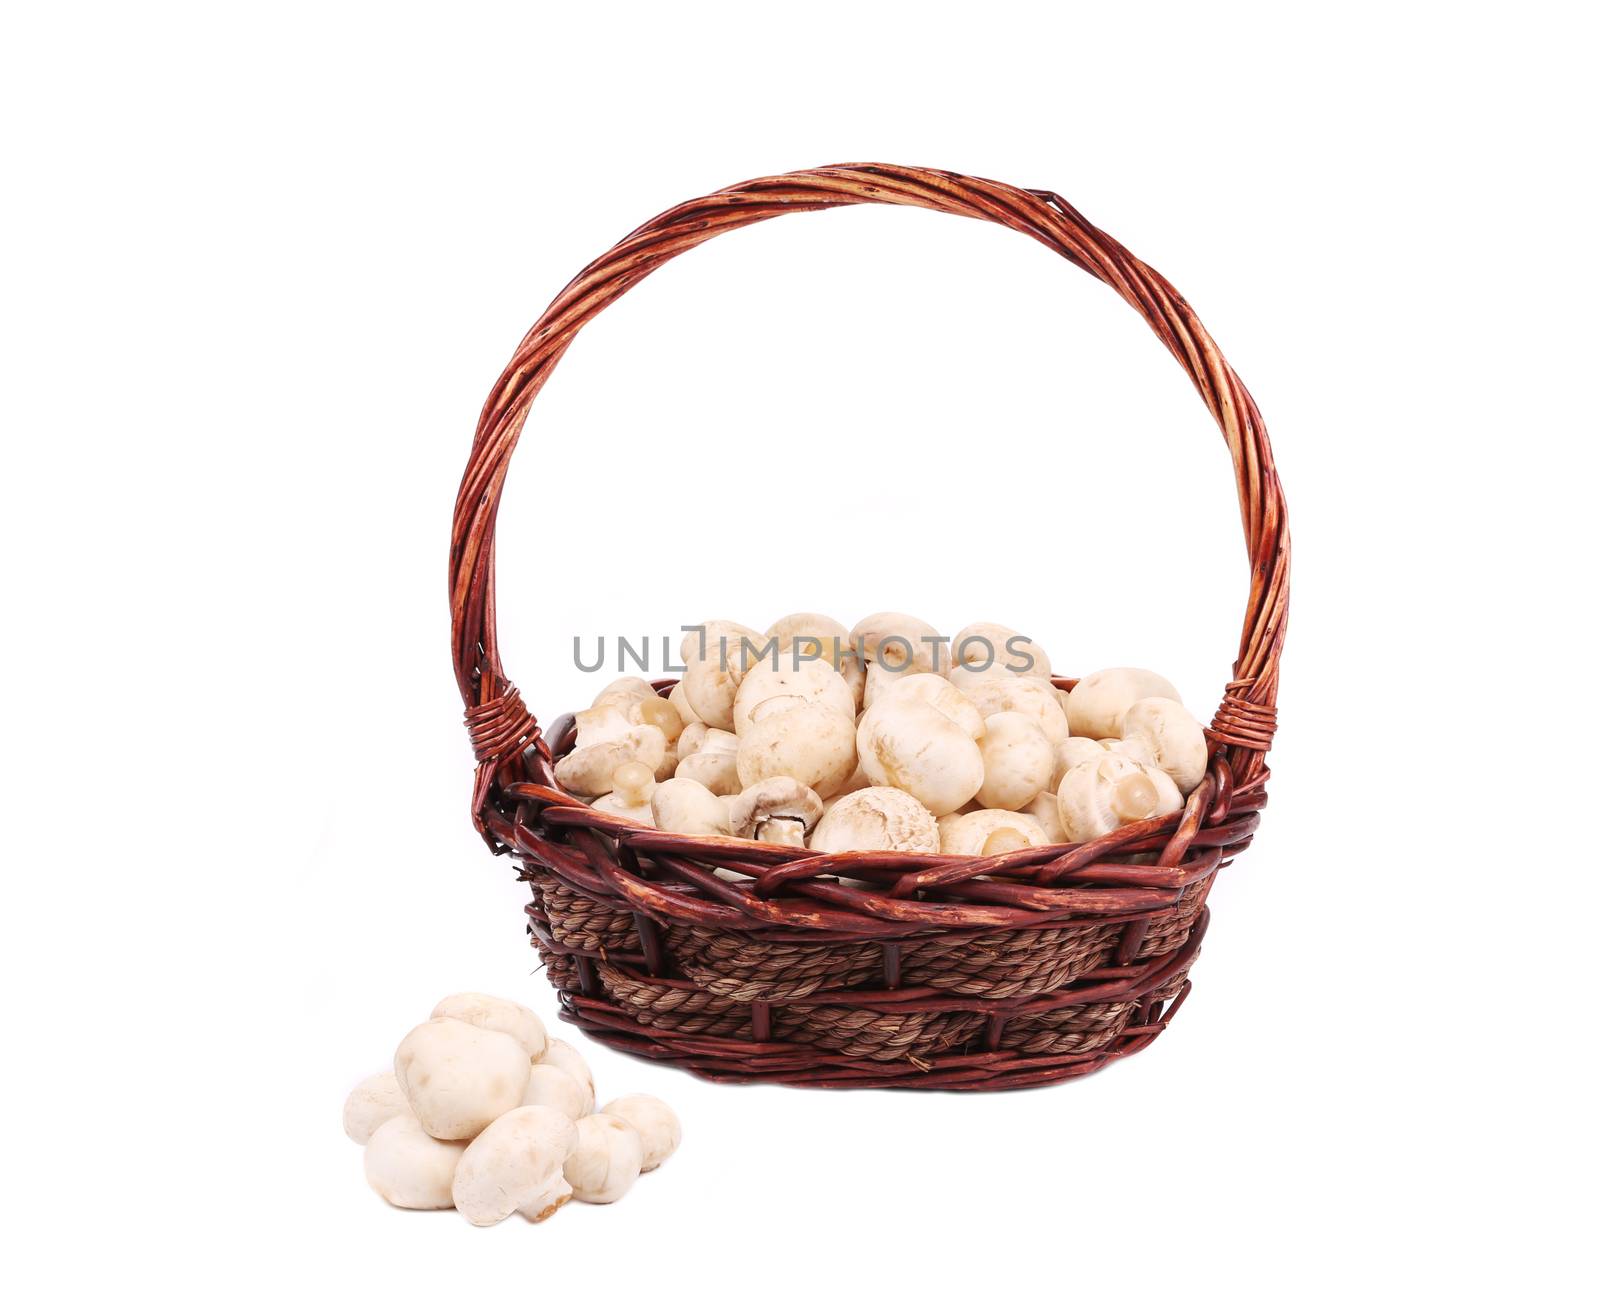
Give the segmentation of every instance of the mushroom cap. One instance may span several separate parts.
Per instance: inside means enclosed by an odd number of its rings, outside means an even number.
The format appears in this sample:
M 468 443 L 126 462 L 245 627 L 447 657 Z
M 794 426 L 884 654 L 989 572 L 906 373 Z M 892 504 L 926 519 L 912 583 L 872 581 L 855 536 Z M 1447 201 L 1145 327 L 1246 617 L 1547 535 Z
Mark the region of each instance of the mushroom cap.
M 766 635 L 792 663 L 796 640 L 800 642 L 799 653 L 803 656 L 814 657 L 835 665 L 850 652 L 850 633 L 843 624 L 823 614 L 811 612 L 801 612 L 781 617 L 767 629 Z
M 541 1224 L 572 1199 L 572 1188 L 561 1174 L 557 1173 L 537 1188 L 526 1202 L 518 1206 L 518 1213 L 531 1222 Z
M 914 673 L 887 680 L 875 696 L 875 702 L 883 703 L 906 701 L 926 704 L 934 708 L 955 723 L 974 740 L 980 739 L 985 730 L 984 717 L 970 699 L 943 677 L 932 673 Z
M 643 1153 L 642 1172 L 648 1172 L 664 1163 L 680 1145 L 682 1137 L 681 1124 L 672 1109 L 656 1097 L 643 1094 L 630 1094 L 614 1100 L 602 1109 L 602 1113 L 619 1118 L 638 1132 L 642 1143 Z
M 1026 847 L 1046 845 L 1050 840 L 1043 827 L 1030 815 L 1002 809 L 985 809 L 940 820 L 940 852 L 953 855 L 989 856 Z
M 545 1052 L 548 1038 L 541 1020 L 531 1009 L 512 1001 L 480 993 L 464 992 L 445 997 L 433 1009 L 430 1019 L 447 1018 L 461 1021 L 478 1028 L 506 1034 L 517 1040 L 531 1059 L 537 1059 Z
M 674 778 L 689 780 L 702 785 L 716 795 L 732 795 L 742 789 L 737 760 L 737 750 L 728 749 L 708 741 L 690 756 L 679 761 Z
M 640 1132 L 621 1117 L 607 1112 L 584 1117 L 577 1125 L 577 1144 L 566 1160 L 562 1171 L 576 1198 L 585 1202 L 603 1204 L 619 1200 L 639 1177 L 643 1168 L 644 1146 Z
M 1001 666 L 1018 674 L 1035 676 L 1048 680 L 1052 674 L 1049 655 L 1032 639 L 1002 624 L 990 622 L 975 622 L 961 629 L 951 641 L 951 657 L 953 666 L 975 666 L 981 669 L 990 665 Z
M 826 703 L 789 700 L 779 696 L 756 706 L 738 739 L 737 770 L 740 785 L 746 787 L 777 776 L 789 776 L 825 799 L 841 786 L 849 776 L 856 761 L 856 734 L 853 717 Z
M 1209 755 L 1204 729 L 1180 702 L 1163 697 L 1151 696 L 1134 702 L 1123 714 L 1120 723 L 1122 734 L 1119 750 L 1159 768 L 1172 778 L 1181 793 L 1186 795 L 1199 785 L 1205 774 Z
M 577 1145 L 577 1130 L 569 1116 L 550 1108 L 532 1105 L 516 1108 L 499 1117 L 470 1143 L 456 1165 L 451 1190 L 456 1209 L 472 1224 L 482 1226 L 500 1222 L 532 1199 L 553 1176 L 561 1173 L 563 1163 Z
M 617 707 L 626 713 L 630 702 L 657 697 L 654 689 L 649 682 L 638 676 L 623 676 L 612 681 L 602 688 L 593 701 L 593 707 L 608 705 Z
M 733 725 L 735 700 L 739 683 L 744 672 L 723 667 L 713 659 L 687 661 L 682 681 L 685 697 L 694 713 L 709 725 L 724 729 L 731 729 Z
M 575 735 L 575 749 L 624 738 L 632 724 L 626 708 L 617 706 L 615 701 L 608 701 L 578 712 L 574 717 Z
M 893 851 L 935 853 L 939 851 L 939 829 L 933 814 L 910 794 L 893 787 L 873 786 L 843 796 L 826 810 L 811 837 L 810 846 L 815 853 L 827 854 L 863 851 Z
M 667 742 L 662 732 L 654 726 L 630 726 L 621 737 L 577 748 L 558 761 L 555 766 L 556 778 L 563 788 L 581 795 L 596 796 L 611 792 L 615 770 L 625 762 L 639 762 L 655 771 L 666 758 Z
M 803 829 L 802 838 L 811 831 L 823 814 L 822 800 L 812 789 L 789 776 L 776 776 L 747 785 L 732 801 L 727 812 L 732 835 L 745 838 L 755 837 L 760 827 L 769 820 L 782 819 L 800 823 Z
M 532 1065 L 527 1051 L 517 1038 L 451 1018 L 434 1018 L 413 1029 L 400 1043 L 395 1056 L 395 1078 L 424 1131 L 441 1140 L 471 1139 L 502 1114 L 519 1105 Z
M 1058 798 L 1054 788 L 1043 791 L 1021 811 L 1025 814 L 1034 818 L 1040 825 L 1047 843 L 1064 843 L 1068 841 L 1065 829 L 1061 823 Z
M 651 801 L 655 785 L 654 773 L 642 763 L 624 763 L 613 774 L 614 792 L 597 798 L 591 806 L 596 810 L 652 826 L 654 822 Z
M 731 620 L 710 619 L 686 632 L 679 646 L 679 658 L 685 665 L 706 661 L 728 667 L 742 676 L 746 660 L 767 643 L 768 638 L 749 627 Z
M 1033 716 L 1006 710 L 987 717 L 985 734 L 977 742 L 983 765 L 983 782 L 975 797 L 985 808 L 1015 811 L 1022 808 L 1050 785 L 1056 759 L 1055 749 Z
M 1107 751 L 1096 759 L 1076 765 L 1064 777 L 1057 792 L 1061 822 L 1070 842 L 1079 843 L 1096 839 L 1129 822 L 1165 815 L 1181 808 L 1184 800 L 1169 775 L 1155 767 L 1146 765 L 1122 753 Z
M 595 1091 L 593 1075 L 580 1053 L 565 1040 L 552 1037 L 548 1039 L 546 1052 L 534 1063 L 546 1065 L 560 1069 L 572 1076 L 588 1093 L 590 1113 L 594 1109 Z
M 363 1158 L 364 1170 L 369 1185 L 388 1202 L 403 1209 L 447 1209 L 453 1206 L 452 1183 L 457 1166 L 467 1147 L 466 1141 L 437 1139 L 425 1132 L 414 1114 L 409 1112 L 394 1116 L 379 1126 L 368 1139 Z
M 1080 736 L 1070 736 L 1055 744 L 1055 764 L 1052 784 L 1059 788 L 1060 781 L 1071 768 L 1079 763 L 1097 758 L 1108 750 L 1099 741 Z
M 952 681 L 975 705 L 986 720 L 996 713 L 1008 711 L 1023 713 L 1037 722 L 1053 746 L 1068 737 L 1069 731 L 1066 717 L 1057 701 L 1059 693 L 1051 683 L 1036 677 L 1015 674 L 1003 668 L 976 675 L 953 674 Z
M 674 705 L 678 712 L 681 720 L 685 728 L 696 723 L 703 723 L 689 703 L 686 694 L 683 681 L 681 679 L 672 686 L 666 698 L 668 702 Z
M 650 803 L 656 828 L 675 834 L 698 836 L 727 836 L 731 834 L 727 810 L 721 798 L 704 785 L 686 776 L 680 775 L 656 786 Z
M 1161 697 L 1181 702 L 1181 697 L 1175 687 L 1162 676 L 1144 669 L 1122 667 L 1100 670 L 1082 678 L 1069 694 L 1067 713 L 1071 733 L 1098 739 L 1122 737 L 1121 718 L 1131 705 L 1147 697 Z
M 931 705 L 915 702 L 884 701 L 873 705 L 862 717 L 856 736 L 858 757 L 872 783 L 900 788 L 918 800 L 935 816 L 954 811 L 973 798 L 984 783 L 984 763 L 977 744 L 961 727 Z
M 347 1098 L 343 1111 L 343 1125 L 346 1135 L 358 1144 L 365 1145 L 376 1130 L 391 1118 L 410 1113 L 409 1105 L 400 1089 L 394 1074 L 390 1071 L 369 1076 L 356 1085 Z
M 706 726 L 704 722 L 697 721 L 688 724 L 680 734 L 676 747 L 679 761 L 692 756 L 705 742 L 712 729 Z
M 594 1098 L 592 1090 L 566 1070 L 549 1063 L 540 1062 L 531 1066 L 528 1078 L 519 1102 L 521 1106 L 550 1108 L 558 1111 L 574 1121 L 592 1112 Z
M 868 663 L 878 663 L 891 669 L 946 674 L 950 666 L 947 642 L 932 625 L 909 614 L 885 611 L 870 615 L 858 622 L 850 634 L 851 642 Z
M 735 697 L 733 722 L 735 733 L 742 734 L 749 724 L 755 710 L 763 705 L 783 700 L 823 703 L 835 708 L 853 722 L 855 717 L 855 699 L 850 685 L 830 664 L 819 660 L 807 659 L 794 666 L 781 663 L 776 667 L 766 662 L 751 667 L 739 685 Z

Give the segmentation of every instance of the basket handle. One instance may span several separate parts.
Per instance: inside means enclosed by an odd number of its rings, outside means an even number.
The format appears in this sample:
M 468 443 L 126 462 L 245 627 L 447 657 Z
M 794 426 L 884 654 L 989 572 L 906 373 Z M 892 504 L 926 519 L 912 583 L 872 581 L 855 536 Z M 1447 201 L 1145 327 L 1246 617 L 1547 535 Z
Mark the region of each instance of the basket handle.
M 1288 607 L 1290 546 L 1284 502 L 1264 423 L 1253 400 L 1182 296 L 1160 275 L 1086 220 L 1058 195 L 932 169 L 854 163 L 755 179 L 674 207 L 646 223 L 584 269 L 553 301 L 521 343 L 485 402 L 455 506 L 450 561 L 452 651 L 478 765 L 472 809 L 477 820 L 503 768 L 520 768 L 530 746 L 545 769 L 550 758 L 533 717 L 504 673 L 497 644 L 494 578 L 494 527 L 507 469 L 532 402 L 579 331 L 588 321 L 664 263 L 717 235 L 781 215 L 865 203 L 904 204 L 993 222 L 1031 236 L 1113 289 L 1140 314 L 1188 374 L 1222 432 L 1232 457 L 1251 572 L 1249 597 L 1233 676 L 1207 733 L 1226 755 L 1240 786 L 1262 777 L 1275 726 L 1275 702 Z

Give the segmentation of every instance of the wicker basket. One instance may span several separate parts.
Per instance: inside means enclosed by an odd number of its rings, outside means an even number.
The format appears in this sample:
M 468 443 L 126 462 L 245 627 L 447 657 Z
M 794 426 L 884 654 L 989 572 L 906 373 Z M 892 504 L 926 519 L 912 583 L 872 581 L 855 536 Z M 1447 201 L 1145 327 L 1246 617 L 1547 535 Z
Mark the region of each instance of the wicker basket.
M 528 927 L 568 1019 L 605 1044 L 722 1081 L 764 1081 L 826 1087 L 1019 1088 L 1084 1074 L 1146 1047 L 1182 1005 L 1207 921 L 1205 902 L 1217 871 L 1250 843 L 1262 808 L 1287 607 L 1290 548 L 1284 506 L 1264 426 L 1254 403 L 1181 295 L 1056 195 L 928 169 L 847 164 L 753 180 L 679 206 L 648 222 L 578 274 L 527 334 L 485 404 L 454 512 L 451 570 L 453 656 L 477 763 L 472 818 L 494 852 L 513 854 L 533 893 Z M 1140 313 L 1189 375 L 1223 433 L 1233 459 L 1253 580 L 1235 670 L 1210 727 L 1210 768 L 1179 814 L 1127 826 L 1093 843 L 1029 849 L 991 858 L 866 854 L 819 857 L 795 847 L 684 838 L 597 813 L 556 788 L 552 761 L 572 745 L 570 718 L 543 734 L 502 668 L 496 634 L 493 531 L 505 474 L 531 403 L 582 326 L 663 263 L 719 234 L 777 216 L 861 203 L 902 204 L 991 221 L 1025 233 L 1109 285 Z

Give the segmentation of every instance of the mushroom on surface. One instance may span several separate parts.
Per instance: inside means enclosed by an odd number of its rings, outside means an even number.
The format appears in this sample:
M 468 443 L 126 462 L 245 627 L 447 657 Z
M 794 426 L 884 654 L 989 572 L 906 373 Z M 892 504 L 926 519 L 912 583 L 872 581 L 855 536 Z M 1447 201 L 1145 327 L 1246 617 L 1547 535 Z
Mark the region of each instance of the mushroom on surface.
M 612 1101 L 601 1112 L 620 1119 L 639 1133 L 643 1151 L 642 1172 L 649 1172 L 664 1163 L 676 1150 L 681 1142 L 682 1132 L 680 1122 L 672 1109 L 656 1097 L 643 1094 L 631 1094 Z
M 565 789 L 580 795 L 596 796 L 612 792 L 615 769 L 629 762 L 639 762 L 654 771 L 660 767 L 667 755 L 667 742 L 662 732 L 654 726 L 640 725 L 629 727 L 623 736 L 574 749 L 555 764 L 555 777 Z
M 1135 702 L 1123 713 L 1120 723 L 1122 737 L 1117 750 L 1160 769 L 1170 776 L 1182 794 L 1187 795 L 1199 785 L 1205 774 L 1209 754 L 1204 729 L 1180 702 L 1163 697 L 1151 696 Z
M 401 1042 L 395 1057 L 395 1077 L 423 1131 L 441 1140 L 472 1139 L 497 1117 L 518 1105 L 532 1068 L 529 1054 L 521 1042 L 506 1033 L 480 1028 L 455 1018 L 434 1018 L 412 1030 Z
M 1098 739 L 1122 737 L 1121 718 L 1130 706 L 1144 698 L 1161 697 L 1182 703 L 1175 687 L 1163 677 L 1148 670 L 1124 667 L 1100 670 L 1082 678 L 1069 694 L 1067 714 L 1071 733 Z
M 850 685 L 831 665 L 819 660 L 804 660 L 796 666 L 781 664 L 775 667 L 765 662 L 751 666 L 736 691 L 734 710 L 734 731 L 742 735 L 750 723 L 756 710 L 770 701 L 786 700 L 827 704 L 853 722 L 855 717 L 855 700 Z
M 951 668 L 947 641 L 929 624 L 911 615 L 895 612 L 879 612 L 862 619 L 850 632 L 851 643 L 864 658 L 868 665 L 877 664 L 895 674 L 930 672 L 945 676 Z
M 856 733 L 853 718 L 831 704 L 796 700 L 780 696 L 765 700 L 754 709 L 739 738 L 735 765 L 741 788 L 778 776 L 788 776 L 815 791 L 819 798 L 826 798 L 844 784 L 856 764 Z
M 430 1019 L 448 1018 L 460 1021 L 481 1029 L 507 1034 L 519 1042 L 532 1060 L 544 1055 L 548 1040 L 542 1021 L 532 1010 L 515 1002 L 485 994 L 468 992 L 455 994 L 441 1000 L 432 1011 Z
M 1057 793 L 1061 820 L 1070 842 L 1086 842 L 1107 834 L 1124 824 L 1176 812 L 1183 806 L 1183 798 L 1170 776 L 1156 767 L 1148 766 L 1124 754 L 1110 751 L 1091 761 L 1078 764 L 1066 774 Z
M 985 734 L 977 740 L 983 764 L 983 781 L 975 800 L 985 808 L 1018 811 L 1050 785 L 1055 766 L 1055 750 L 1039 724 L 1030 715 L 1006 710 L 987 717 Z
M 343 1112 L 343 1126 L 347 1136 L 358 1144 L 365 1145 L 377 1129 L 393 1117 L 410 1113 L 409 1105 L 392 1071 L 372 1075 L 358 1083 L 346 1100 Z
M 1050 839 L 1041 825 L 1031 816 L 1019 812 L 999 809 L 985 809 L 942 820 L 940 824 L 940 851 L 953 855 L 992 856 L 1049 843 Z
M 651 806 L 655 828 L 675 834 L 698 836 L 727 836 L 731 834 L 727 808 L 721 798 L 700 782 L 681 775 L 656 786 L 651 799 Z
M 560 1069 L 572 1076 L 587 1093 L 589 1100 L 589 1113 L 594 1109 L 595 1087 L 592 1073 L 579 1052 L 563 1039 L 551 1037 L 548 1041 L 545 1053 L 534 1062 Z
M 652 798 L 655 788 L 654 772 L 641 762 L 630 762 L 620 765 L 613 774 L 613 791 L 597 799 L 591 806 L 595 810 L 653 826 Z
M 941 676 L 929 673 L 918 673 L 888 679 L 875 696 L 875 702 L 916 702 L 931 706 L 955 723 L 974 740 L 980 739 L 985 730 L 984 717 L 970 699 Z
M 586 1086 L 571 1073 L 553 1064 L 540 1062 L 532 1065 L 519 1102 L 521 1106 L 550 1108 L 558 1111 L 575 1121 L 592 1112 L 594 1099 L 592 1089 Z
M 939 829 L 933 814 L 914 797 L 898 788 L 873 786 L 844 796 L 827 809 L 813 833 L 809 846 L 815 853 L 826 854 L 864 851 L 891 851 L 933 853 L 939 852 Z
M 532 1223 L 542 1223 L 572 1199 L 572 1189 L 563 1176 L 558 1172 L 536 1188 L 528 1200 L 517 1208 L 518 1213 Z
M 803 847 L 807 836 L 823 814 L 822 800 L 812 789 L 789 776 L 776 776 L 750 784 L 730 803 L 728 817 L 732 835 L 768 843 Z
M 535 1198 L 561 1169 L 578 1142 L 578 1132 L 571 1118 L 555 1109 L 533 1105 L 514 1109 L 496 1119 L 465 1149 L 456 1166 L 452 1181 L 452 1195 L 456 1208 L 469 1222 L 480 1226 L 498 1223 Z
M 1018 675 L 1001 669 L 976 676 L 956 677 L 952 681 L 971 700 L 986 719 L 997 713 L 1009 711 L 1023 713 L 1036 721 L 1053 746 L 1069 737 L 1068 721 L 1056 699 L 1060 694 L 1051 683 L 1036 677 Z
M 1052 783 L 1053 787 L 1059 787 L 1060 781 L 1071 768 L 1082 762 L 1097 758 L 1107 751 L 1107 747 L 1097 740 L 1079 736 L 1069 736 L 1055 744 L 1055 760 Z
M 640 1176 L 643 1167 L 644 1145 L 640 1132 L 628 1122 L 614 1114 L 602 1113 L 584 1117 L 577 1125 L 577 1144 L 567 1158 L 562 1171 L 576 1198 L 584 1202 L 600 1204 L 612 1203 L 621 1198 Z
M 873 785 L 891 785 L 912 795 L 936 816 L 955 810 L 974 797 L 984 782 L 984 764 L 977 743 L 955 722 L 930 705 L 911 701 L 886 701 L 873 705 L 862 718 L 856 736 L 857 755 Z
M 425 1131 L 414 1114 L 409 1112 L 394 1116 L 378 1127 L 366 1143 L 363 1161 L 368 1184 L 389 1203 L 405 1209 L 449 1209 L 453 1204 L 452 1184 L 456 1169 L 467 1147 L 467 1141 L 437 1139 Z
M 975 622 L 963 628 L 951 641 L 952 666 L 983 670 L 995 665 L 1019 675 L 1029 675 L 1048 680 L 1052 675 L 1050 657 L 1035 641 L 1004 625 L 990 622 Z

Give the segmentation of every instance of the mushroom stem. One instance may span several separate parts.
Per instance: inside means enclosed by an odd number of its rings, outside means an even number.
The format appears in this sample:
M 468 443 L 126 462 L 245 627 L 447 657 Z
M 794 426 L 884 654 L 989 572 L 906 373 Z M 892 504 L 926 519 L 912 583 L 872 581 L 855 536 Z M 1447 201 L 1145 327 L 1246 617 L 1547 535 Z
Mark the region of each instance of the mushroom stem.
M 805 825 L 802 820 L 784 817 L 773 817 L 762 824 L 758 830 L 756 837 L 760 842 L 789 846 L 804 847 Z
M 1141 820 L 1151 815 L 1157 807 L 1159 796 L 1153 781 L 1144 772 L 1133 772 L 1116 782 L 1112 798 L 1112 808 L 1120 819 L 1125 822 Z
M 1002 827 L 991 832 L 985 840 L 979 856 L 993 856 L 1011 852 L 1030 846 L 1027 838 L 1016 829 L 1009 827 Z

